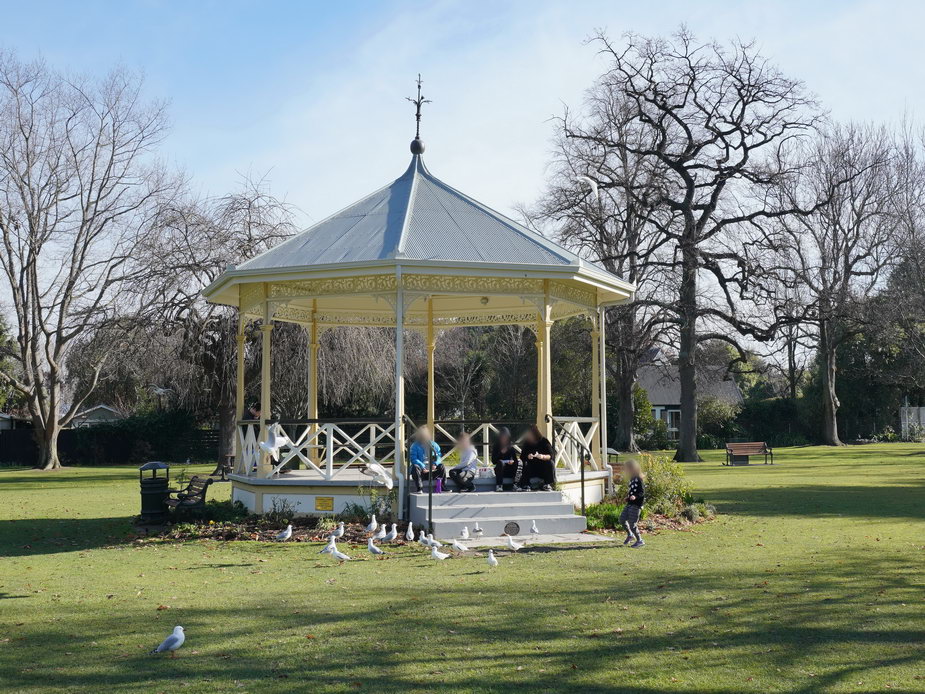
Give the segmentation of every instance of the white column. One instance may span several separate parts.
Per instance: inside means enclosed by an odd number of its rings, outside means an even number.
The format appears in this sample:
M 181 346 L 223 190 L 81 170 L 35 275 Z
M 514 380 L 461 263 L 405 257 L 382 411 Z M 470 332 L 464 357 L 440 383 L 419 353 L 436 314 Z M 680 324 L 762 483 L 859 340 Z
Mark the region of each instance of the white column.
M 396 324 L 395 369 L 395 400 L 394 404 L 395 440 L 395 460 L 393 470 L 393 476 L 397 479 L 399 516 L 404 502 L 405 475 L 404 470 L 404 393 L 403 360 L 404 303 L 402 273 L 400 265 L 396 270 L 397 286 L 395 306 Z
M 265 299 L 264 306 L 264 319 L 260 329 L 262 333 L 261 378 L 261 416 L 259 441 L 266 441 L 268 437 L 267 425 L 265 423 L 272 415 L 271 388 L 272 373 L 271 368 L 271 333 L 273 326 L 271 322 L 271 303 Z M 265 452 L 261 452 L 258 465 L 258 477 L 265 477 L 269 474 L 271 467 L 269 456 Z
M 435 414 L 435 343 L 436 339 L 433 321 L 433 297 L 428 298 L 428 321 L 426 337 L 427 343 L 427 372 L 428 376 L 427 391 L 427 424 L 431 431 L 434 432 Z
M 607 463 L 607 456 L 606 452 L 608 447 L 607 432 L 607 382 L 606 359 L 606 311 L 605 307 L 598 307 L 598 336 L 599 344 L 598 348 L 599 360 L 599 385 L 601 445 L 602 463 Z
M 592 368 L 590 388 L 591 410 L 591 415 L 598 420 L 598 429 L 592 441 L 593 454 L 597 459 L 601 470 L 606 460 L 602 455 L 602 439 L 600 414 L 601 410 L 600 391 L 599 385 L 600 381 L 600 362 L 599 357 L 600 317 L 597 313 L 592 317 L 591 346 L 591 354 Z
M 543 306 L 538 315 L 537 328 L 537 356 L 538 360 L 537 385 L 537 406 L 536 419 L 538 427 L 551 442 L 553 438 L 553 426 L 551 422 L 546 422 L 545 414 L 552 415 L 551 374 L 551 354 L 550 335 L 552 323 L 551 316 L 551 307 L 548 284 L 548 280 L 543 280 L 546 287 Z
M 310 420 L 318 419 L 318 353 L 320 345 L 318 326 L 316 321 L 317 305 L 317 300 L 313 300 L 312 319 L 310 330 L 309 374 L 310 380 L 308 407 L 308 416 Z M 309 452 L 309 459 L 317 465 L 319 459 L 318 450 L 315 446 L 317 442 L 316 440 Z M 318 425 L 313 422 L 309 428 L 312 435 L 317 431 Z
M 235 413 L 234 436 L 235 472 L 248 474 L 243 459 L 243 448 L 241 444 L 241 430 L 238 423 L 243 419 L 245 406 L 245 334 L 246 318 L 243 312 L 239 308 L 239 319 L 236 340 L 237 351 L 236 358 L 236 394 Z

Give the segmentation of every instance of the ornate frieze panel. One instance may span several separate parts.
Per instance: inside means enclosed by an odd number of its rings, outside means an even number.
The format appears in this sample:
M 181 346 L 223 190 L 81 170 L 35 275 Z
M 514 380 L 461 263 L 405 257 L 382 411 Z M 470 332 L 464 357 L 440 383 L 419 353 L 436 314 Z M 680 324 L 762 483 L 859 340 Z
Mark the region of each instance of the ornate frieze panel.
M 262 283 L 249 283 L 239 285 L 239 309 L 242 313 L 251 314 L 262 315 L 262 304 L 264 297 L 264 289 Z
M 310 279 L 271 283 L 269 291 L 270 298 L 283 298 L 359 294 L 375 294 L 395 291 L 397 286 L 395 276 L 391 274 L 379 274 L 348 277 Z
M 557 299 L 570 302 L 588 308 L 596 308 L 597 304 L 597 296 L 594 291 L 584 288 L 558 282 L 550 282 L 550 296 Z
M 487 294 L 520 295 L 538 293 L 543 293 L 543 279 L 474 276 L 452 275 L 423 275 L 407 274 L 402 277 L 404 287 L 409 290 L 430 293 L 463 294 Z

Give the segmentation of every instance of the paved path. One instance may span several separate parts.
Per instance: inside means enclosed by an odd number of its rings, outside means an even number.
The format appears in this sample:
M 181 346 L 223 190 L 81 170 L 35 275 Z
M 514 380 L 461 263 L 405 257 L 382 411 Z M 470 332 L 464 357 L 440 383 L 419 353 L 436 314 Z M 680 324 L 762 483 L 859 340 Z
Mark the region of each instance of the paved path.
M 554 544 L 582 544 L 612 542 L 617 540 L 617 536 L 607 536 L 589 533 L 540 534 L 533 536 L 528 533 L 514 537 L 518 543 L 526 542 L 528 546 L 540 546 Z M 507 537 L 483 537 L 477 540 L 472 537 L 468 540 L 460 540 L 463 544 L 473 547 L 507 547 Z

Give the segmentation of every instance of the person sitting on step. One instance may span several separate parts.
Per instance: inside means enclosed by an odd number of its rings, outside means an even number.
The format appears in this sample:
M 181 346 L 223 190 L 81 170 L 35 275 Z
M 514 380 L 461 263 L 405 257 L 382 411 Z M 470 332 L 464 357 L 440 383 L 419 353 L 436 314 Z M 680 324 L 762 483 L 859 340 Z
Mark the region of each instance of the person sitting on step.
M 520 485 L 515 488 L 519 491 L 538 490 L 551 491 L 556 483 L 555 474 L 555 451 L 550 441 L 544 437 L 536 425 L 530 425 L 523 438 L 521 449 L 521 460 L 524 467 Z
M 464 431 L 458 438 L 455 447 L 459 454 L 460 463 L 449 470 L 449 476 L 455 484 L 459 492 L 475 492 L 474 480 L 477 474 L 479 463 L 476 450 L 472 444 L 470 435 Z
M 515 449 L 510 430 L 506 427 L 500 427 L 498 434 L 491 452 L 491 461 L 494 466 L 496 488 L 496 492 L 502 492 L 506 487 L 510 490 L 519 485 L 523 468 L 523 464 L 516 449 Z
M 422 479 L 434 480 L 441 479 L 441 485 L 445 478 L 445 469 L 442 463 L 441 449 L 433 439 L 430 431 L 427 426 L 422 426 L 415 432 L 415 442 L 411 445 L 409 453 L 410 463 L 410 472 L 418 494 L 422 492 Z

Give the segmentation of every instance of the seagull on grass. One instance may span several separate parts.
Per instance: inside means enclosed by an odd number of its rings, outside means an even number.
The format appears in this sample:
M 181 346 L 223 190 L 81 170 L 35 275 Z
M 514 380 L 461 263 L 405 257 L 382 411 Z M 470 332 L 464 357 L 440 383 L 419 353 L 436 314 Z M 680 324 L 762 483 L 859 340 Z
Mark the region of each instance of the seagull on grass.
M 327 544 L 324 548 L 319 551 L 319 553 L 324 554 L 332 554 L 336 549 L 336 539 L 332 536 L 330 536 Z
M 461 552 L 465 552 L 469 550 L 469 548 L 458 541 L 454 539 L 451 544 L 451 547 L 456 551 Z
M 391 530 L 384 536 L 383 540 L 384 542 L 393 543 L 396 539 L 398 535 L 397 527 L 397 523 L 391 523 Z
M 278 541 L 286 541 L 291 538 L 293 529 L 290 523 L 286 528 L 277 534 L 275 538 Z
M 493 550 L 489 549 L 487 559 L 487 563 L 490 568 L 494 568 L 498 566 L 499 563 L 497 559 L 493 554 Z
M 386 524 L 382 524 L 379 529 L 377 533 L 373 535 L 373 539 L 380 542 L 386 538 L 387 534 L 386 528 Z
M 176 626 L 171 634 L 158 646 L 149 653 L 153 655 L 166 652 L 170 652 L 172 657 L 176 657 L 176 651 L 183 645 L 185 638 L 184 628 L 181 626 Z
M 425 534 L 423 530 L 419 530 L 418 543 L 428 548 L 430 545 L 429 541 Z
M 427 538 L 428 544 L 433 548 L 438 548 L 443 547 L 443 544 L 434 538 L 432 533 L 428 533 Z
M 516 552 L 524 547 L 526 543 L 518 543 L 514 541 L 513 537 L 509 535 L 507 541 L 507 545 L 511 550 Z
M 335 548 L 332 548 L 331 554 L 341 562 L 346 561 L 350 561 L 351 557 Z
M 450 557 L 452 555 L 445 553 L 439 552 L 436 546 L 432 546 L 431 551 L 431 558 L 438 560 L 444 560 Z
M 405 535 L 405 539 L 409 542 L 413 542 L 415 538 L 413 527 L 413 523 L 409 522 Z
M 329 535 L 329 539 L 333 538 L 334 539 L 340 539 L 344 534 L 345 530 L 345 526 L 344 522 L 340 522 L 335 530 L 332 531 Z
M 461 539 L 465 539 L 463 540 L 469 539 L 470 535 L 469 531 L 468 526 L 464 526 L 460 534 Z
M 368 550 L 373 556 L 377 556 L 385 554 L 385 552 L 379 548 L 374 545 L 374 540 L 371 536 L 368 540 Z
M 375 533 L 379 525 L 376 519 L 375 514 L 372 514 L 370 523 L 366 527 L 366 533 Z

